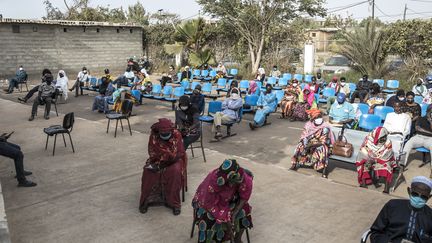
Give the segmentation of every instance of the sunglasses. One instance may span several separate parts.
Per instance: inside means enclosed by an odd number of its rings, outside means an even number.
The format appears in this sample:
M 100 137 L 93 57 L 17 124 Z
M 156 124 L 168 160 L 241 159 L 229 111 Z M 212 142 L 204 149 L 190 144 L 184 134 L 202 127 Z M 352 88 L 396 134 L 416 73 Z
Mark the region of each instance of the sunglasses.
M 422 199 L 427 201 L 429 198 L 429 197 L 414 191 L 411 191 L 411 196 L 416 197 L 418 197 L 422 198 Z

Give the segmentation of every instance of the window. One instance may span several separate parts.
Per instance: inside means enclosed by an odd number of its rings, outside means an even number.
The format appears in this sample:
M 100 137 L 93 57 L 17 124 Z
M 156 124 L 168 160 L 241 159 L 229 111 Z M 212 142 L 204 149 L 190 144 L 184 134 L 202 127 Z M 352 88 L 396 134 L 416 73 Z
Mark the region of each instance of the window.
M 67 32 L 67 28 L 64 28 L 63 31 L 66 32 Z
M 120 33 L 120 29 L 117 29 L 117 33 Z
M 312 37 L 316 37 L 316 33 L 314 32 L 312 33 L 311 34 Z
M 130 33 L 132 34 L 133 33 L 133 29 L 130 29 Z
M 98 29 L 97 27 L 96 32 L 99 33 L 100 31 L 99 27 Z
M 33 26 L 33 32 L 38 32 L 38 30 L 37 26 Z
M 15 33 L 20 33 L 20 26 L 18 25 L 12 25 L 12 32 Z

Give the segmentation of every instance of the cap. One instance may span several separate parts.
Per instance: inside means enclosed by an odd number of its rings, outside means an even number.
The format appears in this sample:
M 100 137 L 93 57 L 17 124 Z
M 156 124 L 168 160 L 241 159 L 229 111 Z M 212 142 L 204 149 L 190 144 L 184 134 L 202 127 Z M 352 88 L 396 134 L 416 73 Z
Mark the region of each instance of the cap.
M 346 97 L 347 96 L 343 93 L 339 93 L 337 96 L 337 102 L 339 103 L 343 103 L 345 101 Z

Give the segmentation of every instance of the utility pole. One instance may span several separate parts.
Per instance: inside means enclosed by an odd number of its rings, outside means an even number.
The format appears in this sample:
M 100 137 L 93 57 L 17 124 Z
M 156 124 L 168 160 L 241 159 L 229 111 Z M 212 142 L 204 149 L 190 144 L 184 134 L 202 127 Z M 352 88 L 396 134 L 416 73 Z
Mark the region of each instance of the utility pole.
M 372 0 L 372 20 L 374 20 L 375 12 L 375 0 Z
M 403 21 L 407 20 L 406 19 L 407 5 L 406 3 L 405 5 L 403 17 Z

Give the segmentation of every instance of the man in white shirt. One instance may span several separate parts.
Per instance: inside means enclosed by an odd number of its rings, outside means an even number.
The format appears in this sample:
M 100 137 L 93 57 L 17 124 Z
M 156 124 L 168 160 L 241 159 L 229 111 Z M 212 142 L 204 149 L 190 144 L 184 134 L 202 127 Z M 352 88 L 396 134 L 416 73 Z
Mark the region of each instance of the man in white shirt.
M 401 147 L 406 137 L 410 134 L 411 128 L 411 120 L 410 116 L 406 113 L 402 113 L 402 105 L 399 101 L 394 104 L 394 112 L 387 114 L 383 127 L 387 129 L 389 133 L 389 138 L 392 142 L 394 152 L 397 157 L 400 153 Z

